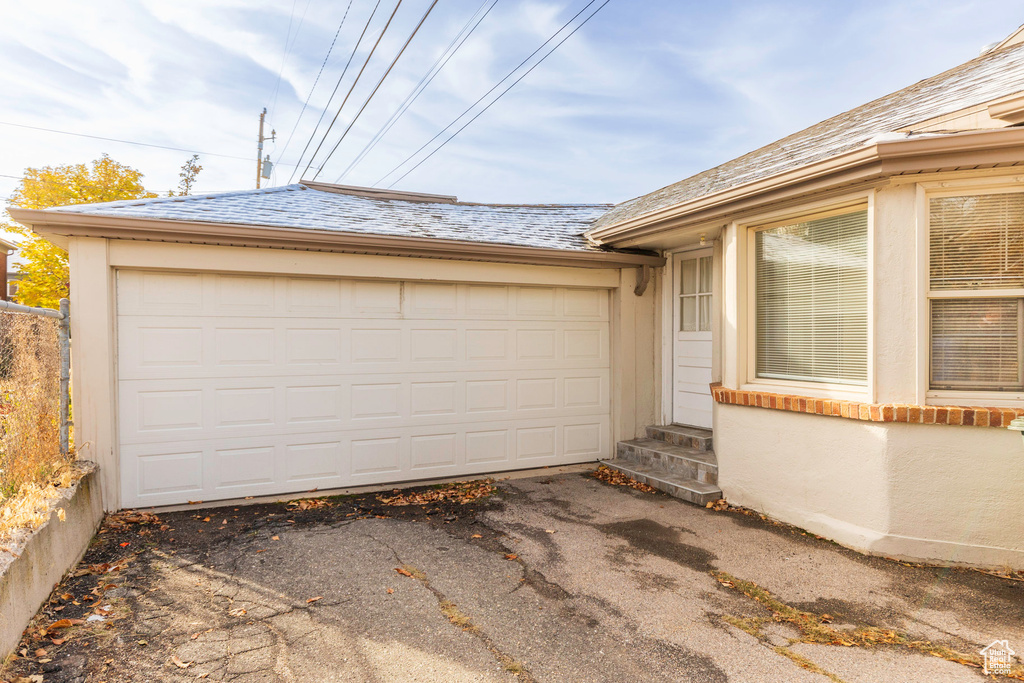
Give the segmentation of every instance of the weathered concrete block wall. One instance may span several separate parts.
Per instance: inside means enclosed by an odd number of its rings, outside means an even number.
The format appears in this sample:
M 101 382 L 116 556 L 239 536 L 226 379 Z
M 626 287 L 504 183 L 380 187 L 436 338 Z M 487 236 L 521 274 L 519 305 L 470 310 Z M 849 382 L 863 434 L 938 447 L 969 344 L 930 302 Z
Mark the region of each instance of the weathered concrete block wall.
M 103 506 L 95 467 L 74 486 L 65 491 L 63 496 L 52 501 L 50 520 L 38 529 L 13 542 L 11 552 L 0 552 L 0 659 L 6 657 L 16 646 L 24 629 L 65 573 L 82 558 L 103 517 Z M 65 512 L 65 521 L 61 523 L 54 511 L 62 507 Z

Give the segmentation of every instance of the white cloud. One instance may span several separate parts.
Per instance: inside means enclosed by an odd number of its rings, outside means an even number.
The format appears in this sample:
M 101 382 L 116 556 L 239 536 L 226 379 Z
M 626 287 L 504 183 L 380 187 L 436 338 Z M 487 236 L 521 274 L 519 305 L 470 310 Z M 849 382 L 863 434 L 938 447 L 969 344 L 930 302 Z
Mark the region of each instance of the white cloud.
M 1012 3 L 944 0 L 843 4 L 802 1 L 697 3 L 612 1 L 598 16 L 462 134 L 399 185 L 404 188 L 448 193 L 479 201 L 617 201 L 654 189 L 974 56 L 979 48 L 1015 29 L 1019 8 Z M 5 3 L 0 13 L 0 120 L 241 156 L 242 161 L 205 156 L 198 191 L 227 190 L 253 186 L 257 116 L 264 105 L 273 111 L 269 124 L 281 137 L 267 148 L 275 162 L 293 162 L 310 135 L 373 4 L 356 1 L 285 158 L 279 157 L 348 3 L 301 0 L 102 0 L 86 3 L 57 0 L 47 3 Z M 426 141 L 493 85 L 585 4 L 584 0 L 502 0 L 401 121 L 345 182 L 371 183 Z M 320 178 L 333 181 L 408 94 L 482 0 L 452 0 L 439 4 Z M 143 171 L 151 189 L 174 188 L 185 154 L 0 126 L 4 154 L 0 174 L 18 175 L 23 167 L 89 161 L 104 152 Z M 427 0 L 406 0 L 331 135 L 340 134 L 429 4 Z M 346 91 L 394 5 L 385 0 L 339 92 Z M 8 196 L 16 180 L 0 177 L 0 198 Z M 291 169 L 279 165 L 273 182 L 285 182 Z

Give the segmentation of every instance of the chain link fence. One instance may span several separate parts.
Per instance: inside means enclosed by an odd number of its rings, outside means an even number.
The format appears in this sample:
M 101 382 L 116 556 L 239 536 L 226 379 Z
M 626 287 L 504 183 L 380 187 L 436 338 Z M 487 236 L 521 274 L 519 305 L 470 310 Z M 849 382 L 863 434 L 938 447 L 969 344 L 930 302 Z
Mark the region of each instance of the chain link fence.
M 0 504 L 16 495 L 27 484 L 45 485 L 66 468 L 74 457 L 70 446 L 69 393 L 70 353 L 68 327 L 69 319 L 67 302 L 63 299 L 60 310 L 31 308 L 0 301 Z

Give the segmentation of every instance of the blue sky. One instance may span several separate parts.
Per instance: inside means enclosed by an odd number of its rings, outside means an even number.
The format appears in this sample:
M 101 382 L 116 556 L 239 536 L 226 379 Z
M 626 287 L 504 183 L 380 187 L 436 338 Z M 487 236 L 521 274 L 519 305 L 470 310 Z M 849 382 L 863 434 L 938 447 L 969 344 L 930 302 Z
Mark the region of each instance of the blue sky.
M 588 24 L 479 119 L 396 187 L 492 202 L 616 202 L 657 189 L 864 102 L 973 58 L 983 45 L 1000 40 L 1024 21 L 1019 2 L 953 0 L 890 0 L 883 2 L 685 2 L 613 0 Z M 144 0 L 30 3 L 1 0 L 0 5 L 0 120 L 228 155 L 243 159 L 203 156 L 198 192 L 253 188 L 258 112 L 266 106 L 279 140 L 266 148 L 279 166 L 270 184 L 284 184 L 312 129 L 376 0 L 356 0 L 290 146 L 284 147 L 345 10 L 348 0 Z M 586 4 L 586 0 L 499 0 L 492 12 L 380 145 L 341 182 L 370 186 L 469 106 Z M 24 167 L 89 161 L 104 152 L 144 172 L 147 187 L 160 192 L 176 186 L 178 169 L 190 154 L 59 135 L 0 125 L 0 199 L 9 195 Z M 335 181 L 483 1 L 441 0 L 343 144 L 325 165 L 319 180 Z M 331 147 L 430 4 L 430 0 L 405 0 L 325 145 Z M 368 34 L 374 40 L 396 0 L 383 0 Z M 364 42 L 340 91 L 345 92 L 372 43 Z

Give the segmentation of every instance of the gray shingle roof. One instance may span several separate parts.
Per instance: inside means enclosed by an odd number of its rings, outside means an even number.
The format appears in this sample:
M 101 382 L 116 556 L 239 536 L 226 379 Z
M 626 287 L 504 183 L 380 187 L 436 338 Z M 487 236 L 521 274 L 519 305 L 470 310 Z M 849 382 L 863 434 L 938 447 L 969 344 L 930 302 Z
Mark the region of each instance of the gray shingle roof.
M 60 207 L 52 211 L 102 216 L 180 221 L 189 221 L 308 229 L 351 233 L 466 241 L 573 251 L 607 251 L 589 243 L 582 235 L 593 221 L 609 209 L 612 205 L 496 205 L 395 200 L 323 191 L 296 184 L 272 188 L 183 197 L 144 199 Z
M 953 112 L 1024 91 L 1024 43 L 988 53 L 945 72 L 829 119 L 726 163 L 645 195 L 618 205 L 598 220 L 594 227 L 609 226 L 823 160 L 861 147 L 877 135 L 896 131 Z

